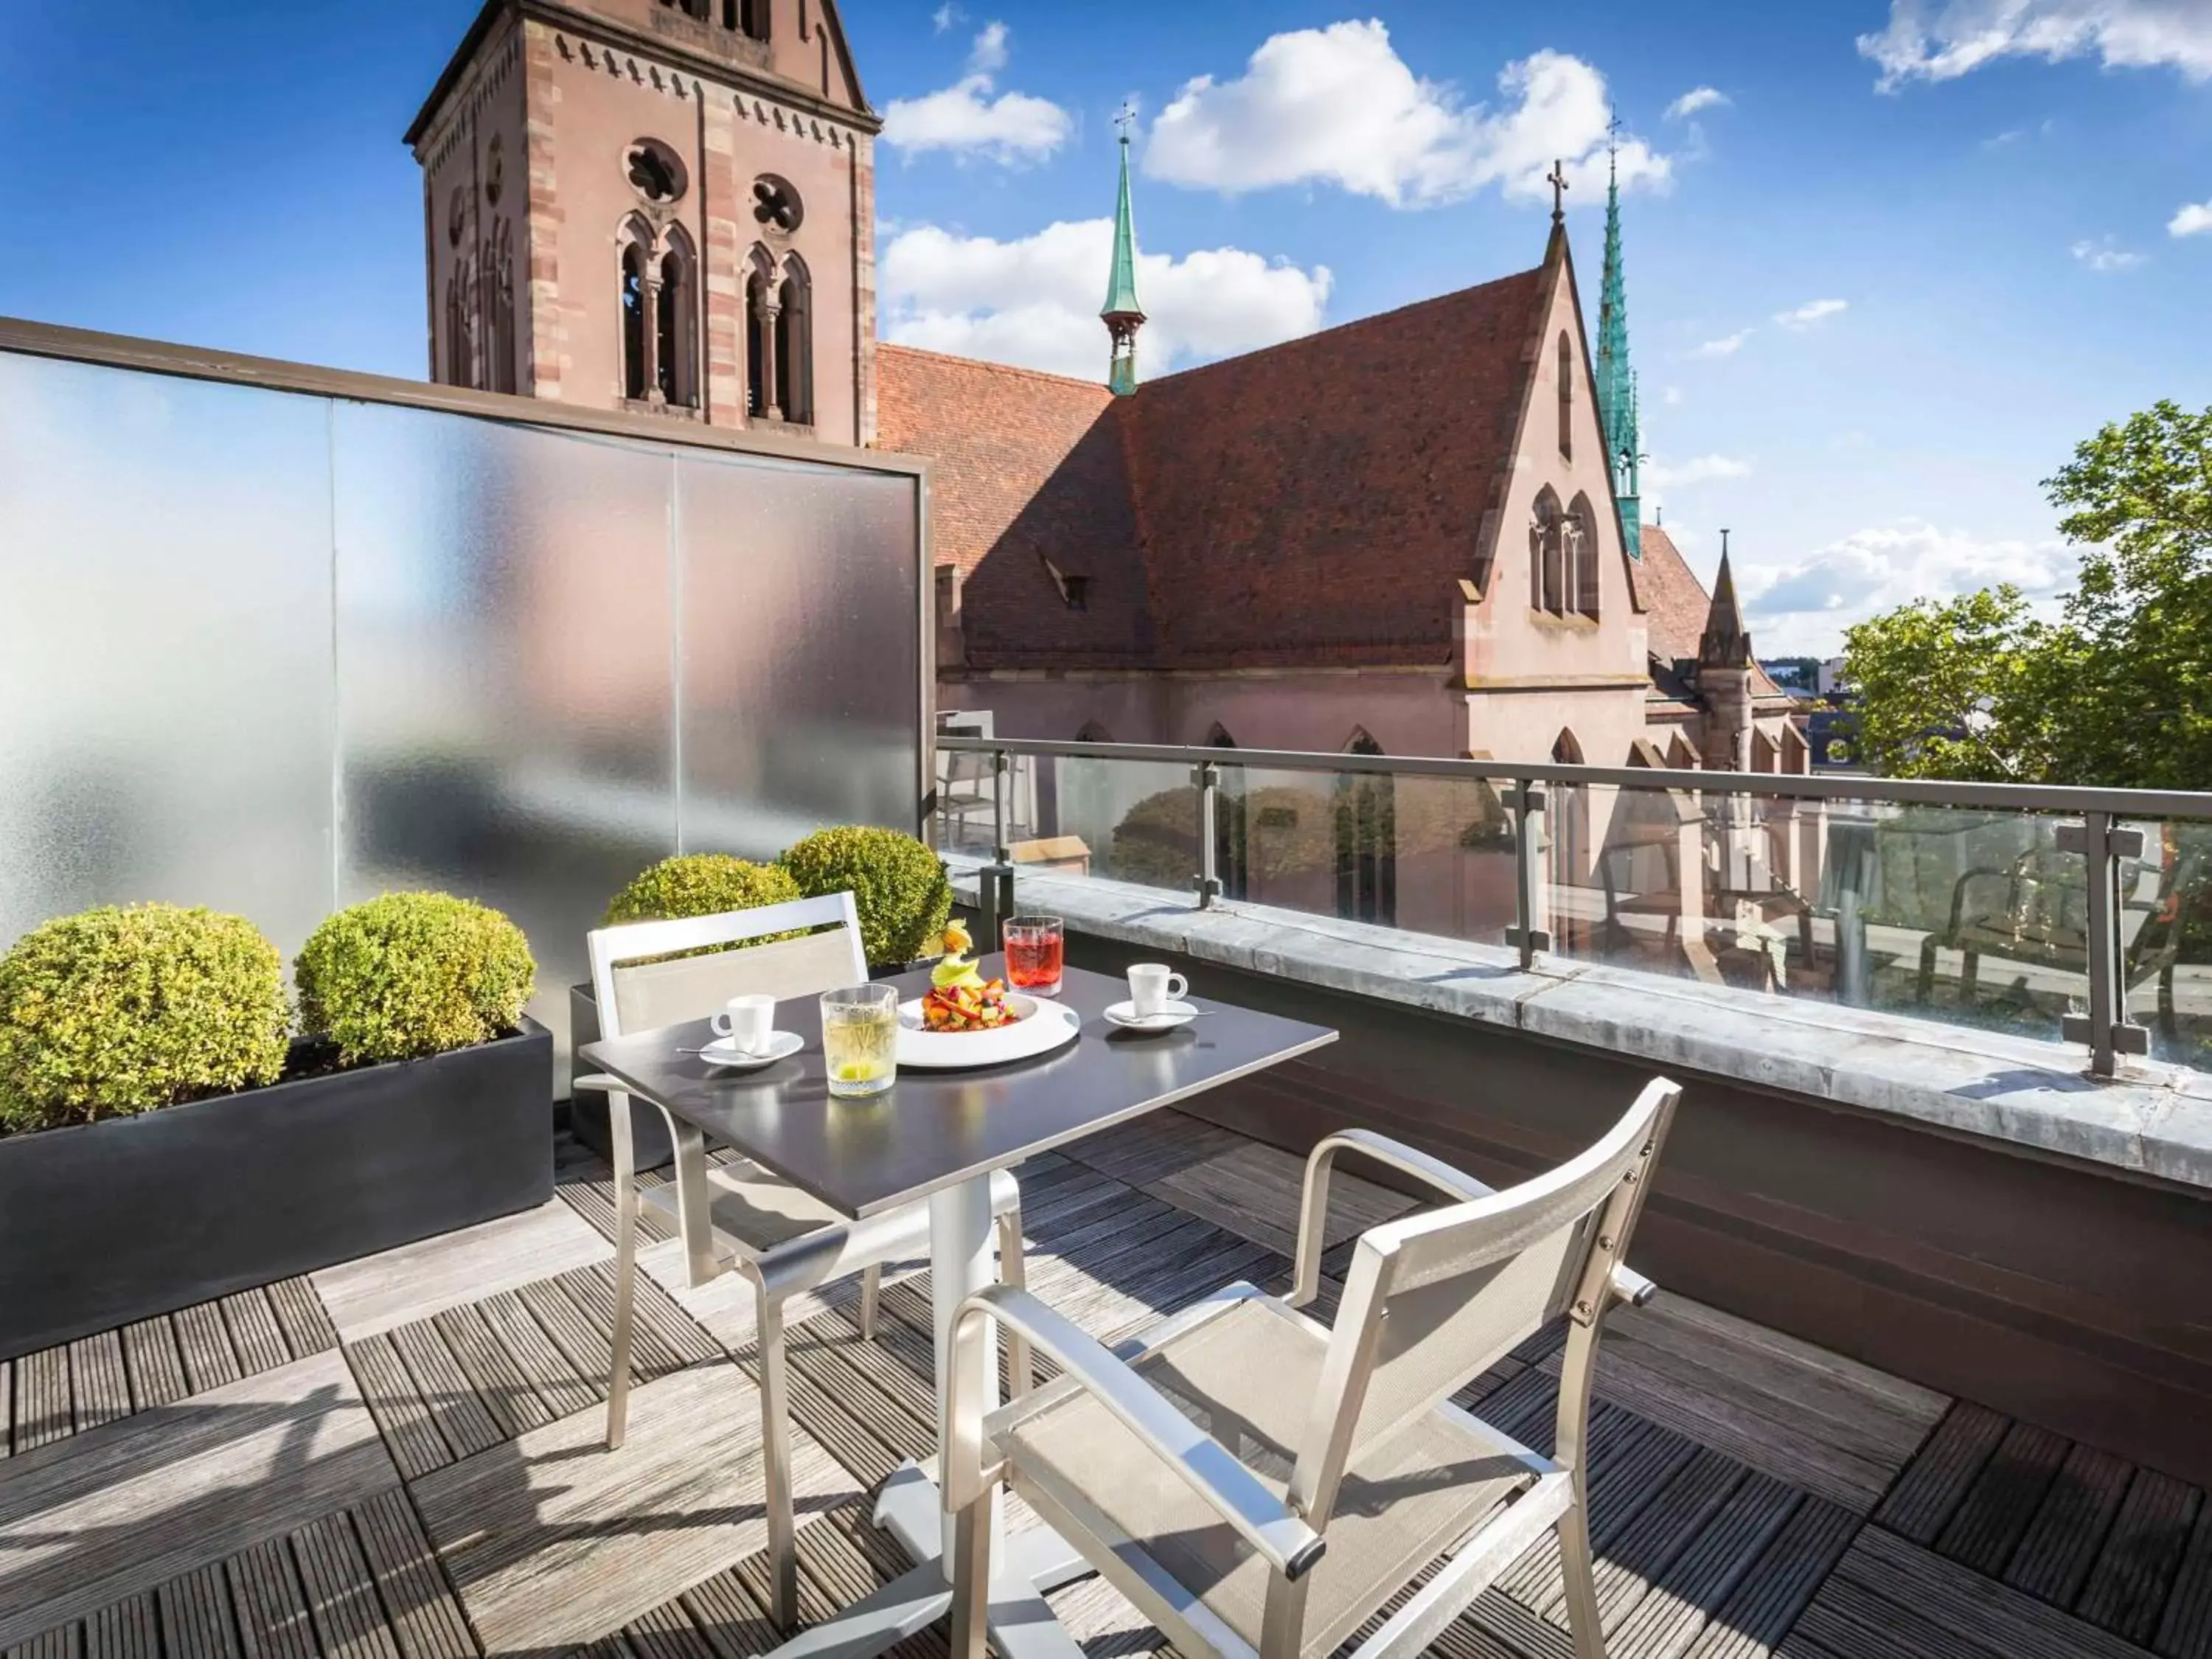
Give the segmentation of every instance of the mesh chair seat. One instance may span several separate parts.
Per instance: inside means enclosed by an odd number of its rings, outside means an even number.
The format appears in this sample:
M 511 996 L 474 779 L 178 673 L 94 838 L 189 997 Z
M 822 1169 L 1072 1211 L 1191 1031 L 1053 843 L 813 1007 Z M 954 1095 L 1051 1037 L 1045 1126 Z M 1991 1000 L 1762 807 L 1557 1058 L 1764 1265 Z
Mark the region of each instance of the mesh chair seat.
M 1534 1483 L 1534 1453 L 1465 1415 L 1437 1408 L 1355 1454 L 1326 1531 L 1327 1553 L 1310 1574 L 1303 1653 L 1328 1655 L 1398 1590 Z M 1091 1394 L 1070 1391 L 1061 1401 L 1012 1421 L 1000 1441 L 1018 1488 L 1031 1483 L 1042 1498 L 1103 1516 L 1256 1650 L 1270 1576 L 1267 1566 L 1179 1476 Z M 1270 1300 L 1252 1298 L 1168 1340 L 1134 1365 L 1143 1378 L 1278 1493 L 1284 1492 L 1322 1380 L 1328 1333 Z
M 717 1257 L 726 1261 L 763 1255 L 781 1245 L 846 1222 L 847 1218 L 792 1184 L 744 1158 L 706 1170 L 709 1214 Z M 673 1182 L 641 1192 L 641 1199 L 676 1224 L 678 1218 L 678 1187 Z

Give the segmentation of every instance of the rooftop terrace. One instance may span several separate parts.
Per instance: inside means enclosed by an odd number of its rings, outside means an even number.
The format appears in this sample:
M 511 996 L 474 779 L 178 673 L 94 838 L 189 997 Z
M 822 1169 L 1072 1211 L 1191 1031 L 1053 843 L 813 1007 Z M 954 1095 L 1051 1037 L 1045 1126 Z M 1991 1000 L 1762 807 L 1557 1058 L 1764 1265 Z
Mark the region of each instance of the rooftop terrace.
M 611 1292 L 609 1170 L 567 1142 L 556 1199 L 539 1210 L 0 1364 L 0 1649 L 11 1659 L 444 1659 L 587 1650 L 599 1659 L 744 1659 L 775 1643 L 767 1622 L 748 1295 L 734 1277 L 688 1291 L 669 1242 L 651 1251 L 629 1443 L 611 1455 L 599 1443 Z M 1671 1294 L 1613 1318 L 1603 1349 L 1592 1468 L 1600 1588 L 1614 1659 L 1991 1659 L 2212 1656 L 2212 1507 L 2186 1482 Z M 1168 1111 L 1024 1168 L 1032 1288 L 1101 1335 L 1127 1332 L 1226 1281 L 1284 1279 L 1300 1160 L 1203 1121 Z M 877 1340 L 860 1340 L 848 1281 L 793 1310 L 803 1610 L 818 1619 L 904 1565 L 869 1522 L 870 1491 L 902 1461 L 933 1450 L 927 1278 L 915 1271 L 890 1285 Z M 1567 1652 L 1555 1568 L 1540 1548 L 1518 1563 L 1434 1649 L 1449 1659 L 1558 1659 Z M 1548 1446 L 1556 1329 L 1483 1376 L 1462 1399 L 1539 1449 Z M 1095 1578 L 1054 1594 L 1054 1608 L 1093 1656 L 1152 1653 L 1161 1638 Z M 1341 1176 L 1329 1237 L 1342 1243 L 1412 1200 Z M 1326 1086 L 1325 1074 L 1296 1061 L 1274 1087 Z M 944 1652 L 941 1628 L 905 1644 L 907 1659 Z

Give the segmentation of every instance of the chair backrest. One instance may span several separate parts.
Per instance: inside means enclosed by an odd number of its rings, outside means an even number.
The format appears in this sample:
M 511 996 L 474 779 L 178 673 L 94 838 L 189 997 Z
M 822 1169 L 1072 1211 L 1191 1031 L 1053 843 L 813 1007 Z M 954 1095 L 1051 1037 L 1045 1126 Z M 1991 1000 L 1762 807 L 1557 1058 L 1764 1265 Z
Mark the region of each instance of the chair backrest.
M 1505 1191 L 1382 1224 L 1362 1236 L 1356 1248 L 1319 1389 L 1291 1483 L 1291 1501 L 1317 1528 L 1324 1522 L 1346 1468 L 1359 1451 L 1425 1415 L 1555 1316 L 1570 1312 L 1584 1320 L 1602 1315 L 1611 1268 L 1623 1255 L 1680 1090 L 1665 1079 L 1654 1079 L 1620 1121 L 1596 1144 L 1565 1165 Z
M 586 939 L 601 1031 L 609 1037 L 681 1024 L 719 1012 L 730 998 L 755 992 L 791 998 L 866 982 L 866 965 L 853 894 L 846 893 L 700 917 L 622 925 L 592 931 Z

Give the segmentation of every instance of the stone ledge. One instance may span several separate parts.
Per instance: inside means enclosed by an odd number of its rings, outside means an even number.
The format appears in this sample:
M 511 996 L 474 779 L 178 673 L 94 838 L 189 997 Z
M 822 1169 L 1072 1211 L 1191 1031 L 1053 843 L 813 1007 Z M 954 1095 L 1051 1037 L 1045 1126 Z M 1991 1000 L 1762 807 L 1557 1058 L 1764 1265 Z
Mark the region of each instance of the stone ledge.
M 1524 973 L 1516 953 L 1502 948 L 1242 902 L 1201 912 L 1183 895 L 1111 881 L 1024 871 L 1016 879 L 1021 907 L 1060 915 L 1076 930 L 1351 994 L 1366 996 L 1684 1069 L 2203 1188 L 2212 1188 L 2212 1078 L 2186 1067 L 2139 1061 L 2108 1082 L 2089 1078 L 2079 1048 L 1876 1011 L 1760 994 L 1550 957 Z M 975 859 L 949 858 L 959 889 L 972 899 Z

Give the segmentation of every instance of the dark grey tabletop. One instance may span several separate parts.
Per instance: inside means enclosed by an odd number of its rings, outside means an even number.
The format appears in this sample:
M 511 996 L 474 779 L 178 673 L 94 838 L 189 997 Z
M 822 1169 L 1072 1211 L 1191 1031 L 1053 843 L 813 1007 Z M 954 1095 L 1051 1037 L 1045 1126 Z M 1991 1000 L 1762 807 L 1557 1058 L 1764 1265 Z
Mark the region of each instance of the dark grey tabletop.
M 795 1056 L 750 1073 L 718 1070 L 677 1050 L 701 1047 L 712 1035 L 704 1021 L 588 1044 L 579 1052 L 579 1068 L 605 1073 L 848 1216 L 858 1218 L 895 1207 L 1334 1042 L 1334 1030 L 1193 997 L 1203 1017 L 1167 1034 L 1136 1035 L 1108 1025 L 1102 1011 L 1128 995 L 1124 981 L 1069 968 L 1059 1000 L 1083 1016 L 1078 1041 L 1048 1055 L 972 1072 L 902 1071 L 892 1090 L 869 1101 L 840 1100 L 827 1093 L 817 999 L 810 994 L 778 1005 L 776 1027 L 801 1035 L 806 1046 Z M 902 999 L 927 990 L 927 971 L 897 979 Z M 1002 957 L 981 962 L 987 977 L 1003 973 Z

